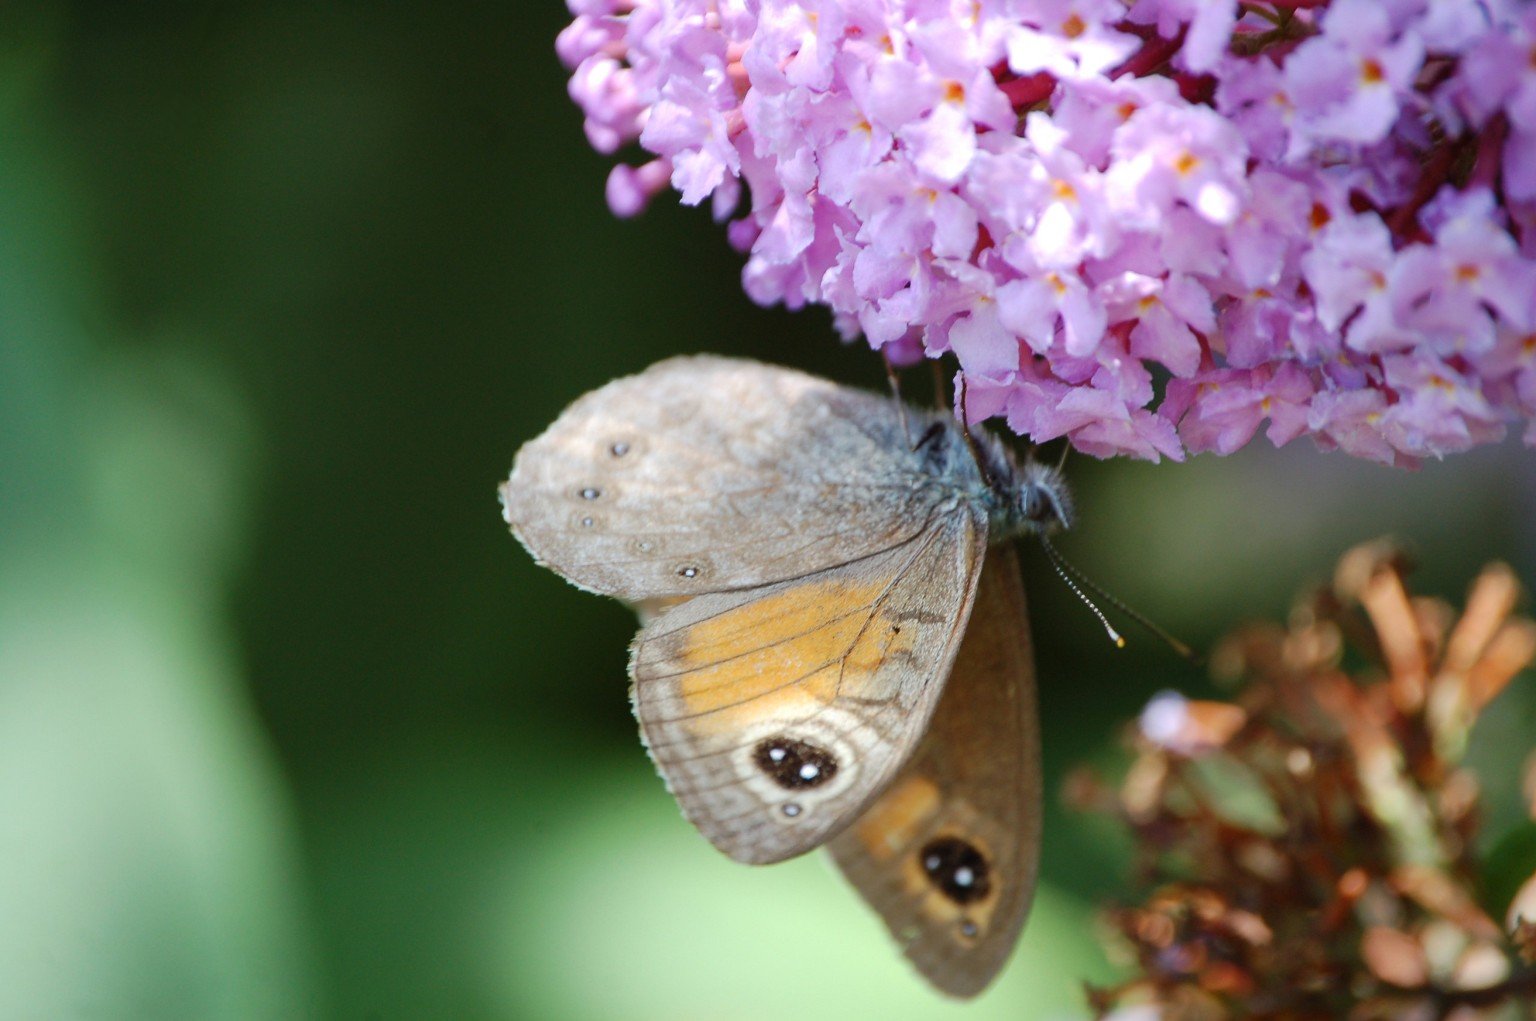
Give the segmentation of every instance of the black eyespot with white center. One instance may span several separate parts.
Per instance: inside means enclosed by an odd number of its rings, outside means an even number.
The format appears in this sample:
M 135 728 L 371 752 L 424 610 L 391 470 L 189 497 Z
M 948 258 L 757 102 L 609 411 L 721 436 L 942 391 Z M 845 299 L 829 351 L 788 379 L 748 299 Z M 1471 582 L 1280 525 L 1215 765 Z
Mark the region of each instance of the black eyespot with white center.
M 587 500 L 597 500 L 602 494 L 602 490 L 596 487 L 588 486 L 580 490 L 579 494 L 582 499 Z
M 618 458 L 623 457 L 629 453 L 631 448 L 629 443 L 622 441 L 614 441 L 609 448 L 609 452 L 613 457 Z
M 957 904 L 968 904 L 984 899 L 991 891 L 990 867 L 984 855 L 973 845 L 957 837 L 947 836 L 934 839 L 924 846 L 919 853 L 919 862 L 926 877 L 944 896 Z
M 697 566 L 691 565 L 685 565 L 677 569 L 677 575 L 686 579 L 694 579 L 699 575 L 700 570 Z
M 754 749 L 753 758 L 758 768 L 777 784 L 788 791 L 818 787 L 832 780 L 838 770 L 837 760 L 831 753 L 808 742 L 780 736 L 761 741 Z

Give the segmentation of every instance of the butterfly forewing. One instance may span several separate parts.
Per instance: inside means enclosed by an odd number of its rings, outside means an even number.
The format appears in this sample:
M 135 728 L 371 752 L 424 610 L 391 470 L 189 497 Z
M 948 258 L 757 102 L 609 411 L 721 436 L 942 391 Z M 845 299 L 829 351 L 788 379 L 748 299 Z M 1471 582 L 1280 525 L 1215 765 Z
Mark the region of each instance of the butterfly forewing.
M 787 369 L 719 357 L 694 356 L 669 359 L 635 376 L 619 379 L 575 401 L 544 434 L 520 449 L 502 496 L 506 520 L 537 560 L 584 588 L 636 602 L 767 584 L 854 561 L 909 540 L 928 525 L 944 495 L 923 485 L 925 458 L 964 451 L 954 438 L 915 452 L 893 401 Z
M 985 521 L 963 507 L 892 549 L 800 578 L 747 590 L 703 595 L 661 612 L 642 629 L 632 650 L 633 699 L 649 752 L 687 816 L 718 849 L 745 863 L 773 862 L 806 852 L 847 826 L 881 790 L 919 744 L 965 630 L 985 549 Z
M 1035 888 L 1041 820 L 1041 783 L 1032 654 L 1017 556 L 1009 544 L 989 550 L 970 622 L 947 684 L 918 751 L 882 795 L 828 847 L 844 874 L 879 914 L 915 967 L 939 989 L 956 996 L 972 996 L 985 987 L 1002 967 L 1023 925 Z

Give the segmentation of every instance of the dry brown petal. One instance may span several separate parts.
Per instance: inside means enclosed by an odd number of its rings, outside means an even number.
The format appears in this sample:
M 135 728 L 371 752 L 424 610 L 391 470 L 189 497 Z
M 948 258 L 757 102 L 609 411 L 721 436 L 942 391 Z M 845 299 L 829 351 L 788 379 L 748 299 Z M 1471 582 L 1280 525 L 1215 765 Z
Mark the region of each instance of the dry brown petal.
M 1507 622 L 1491 640 L 1483 655 L 1472 668 L 1467 677 L 1467 697 L 1473 712 L 1478 712 L 1496 697 L 1516 674 L 1527 667 L 1536 656 L 1536 624 L 1526 618 Z
M 1379 572 L 1386 570 L 1402 573 L 1405 557 L 1399 545 L 1391 538 L 1379 538 L 1353 546 L 1341 556 L 1334 574 L 1333 588 L 1340 598 L 1347 602 L 1359 602 L 1364 589 Z
M 1491 942 L 1477 941 L 1467 946 L 1457 961 L 1451 976 L 1452 987 L 1462 990 L 1478 990 L 1490 988 L 1506 980 L 1510 973 L 1510 962 L 1504 951 Z
M 1240 707 L 1231 703 L 1205 700 L 1189 700 L 1175 694 L 1164 694 L 1153 699 L 1140 716 L 1140 728 L 1144 737 L 1160 747 L 1184 756 L 1197 756 L 1223 747 L 1247 722 L 1247 713 Z
M 1411 604 L 1418 629 L 1426 644 L 1426 653 L 1430 664 L 1441 662 L 1447 637 L 1457 620 L 1456 610 L 1442 599 L 1425 597 L 1412 597 Z
M 1343 649 L 1343 638 L 1337 626 L 1325 621 L 1302 627 L 1294 627 L 1287 633 L 1281 648 L 1281 662 L 1286 672 L 1303 673 L 1324 669 L 1338 661 Z
M 1273 941 L 1273 931 L 1258 914 L 1238 909 L 1232 909 L 1227 913 L 1224 922 L 1227 929 L 1251 947 L 1266 947 Z
M 1414 989 L 1427 985 L 1429 978 L 1429 965 L 1422 946 L 1416 938 L 1400 930 L 1381 926 L 1372 926 L 1364 933 L 1361 944 L 1361 955 L 1365 964 L 1375 976 L 1385 982 L 1403 989 Z
M 1135 822 L 1148 822 L 1154 817 L 1160 804 L 1164 786 L 1168 773 L 1168 763 L 1166 757 L 1159 753 L 1141 755 L 1133 763 L 1122 784 L 1120 794 L 1121 802 L 1129 818 Z
M 1236 859 L 1240 867 L 1263 882 L 1271 884 L 1281 883 L 1290 873 L 1292 860 L 1268 842 L 1248 841 L 1236 849 Z
M 1335 894 L 1331 900 L 1323 905 L 1317 916 L 1316 931 L 1330 936 L 1353 923 L 1356 904 L 1370 886 L 1370 877 L 1364 870 L 1357 867 L 1346 871 L 1336 882 Z
M 1394 869 L 1390 881 L 1399 891 L 1430 912 L 1453 923 L 1464 932 L 1478 938 L 1496 940 L 1501 936 L 1501 930 L 1477 904 L 1469 892 L 1441 869 L 1421 864 L 1410 864 Z
M 1360 898 L 1366 891 L 1369 886 L 1370 880 L 1369 874 L 1363 868 L 1355 867 L 1345 872 L 1339 879 L 1337 883 L 1337 890 L 1340 897 L 1352 902 Z
M 1256 985 L 1254 978 L 1247 970 L 1234 963 L 1225 961 L 1214 961 L 1201 972 L 1200 981 L 1202 987 L 1214 993 L 1230 996 L 1242 997 L 1252 993 Z
M 1379 570 L 1372 576 L 1360 593 L 1361 602 L 1373 624 L 1387 668 L 1394 702 L 1403 713 L 1412 713 L 1422 707 L 1430 668 L 1426 650 L 1428 644 L 1400 576 L 1392 570 Z
M 1223 920 L 1231 909 L 1225 899 L 1217 892 L 1204 888 L 1189 890 L 1185 893 L 1185 902 L 1191 914 L 1205 923 L 1214 923 Z
M 1520 593 L 1520 586 L 1512 570 L 1501 562 L 1487 566 L 1471 586 L 1463 614 L 1449 638 L 1442 669 L 1465 674 L 1482 655 L 1484 649 L 1514 608 Z
M 1328 672 L 1315 674 L 1309 679 L 1308 692 L 1319 710 L 1341 734 L 1351 723 L 1366 712 L 1362 689 L 1341 673 Z
M 1167 914 L 1139 912 L 1129 916 L 1128 921 L 1127 934 L 1136 941 L 1148 947 L 1160 950 L 1166 949 L 1172 945 L 1177 934 L 1175 923 Z
M 1460 647 L 1455 654 L 1456 668 L 1450 667 L 1453 656 L 1447 655 L 1447 664 L 1432 682 L 1427 713 L 1437 753 L 1446 761 L 1458 761 L 1464 752 L 1470 731 L 1479 714 L 1536 655 L 1536 624 L 1526 619 L 1505 620 L 1503 616 L 1509 608 L 1503 586 L 1497 579 L 1488 583 L 1500 591 L 1485 600 L 1478 620 L 1470 611 L 1465 619 L 1476 619 L 1473 629 L 1459 639 Z
M 1287 771 L 1298 780 L 1305 780 L 1310 778 L 1314 771 L 1314 761 L 1311 753 L 1307 748 L 1296 746 L 1287 751 L 1284 761 Z
M 1473 942 L 1473 938 L 1457 923 L 1442 917 L 1436 917 L 1422 924 L 1419 930 L 1419 938 L 1430 963 L 1431 972 L 1438 981 L 1448 980 L 1461 956 Z
M 1441 818 L 1453 828 L 1472 816 L 1479 806 L 1481 789 L 1475 773 L 1467 769 L 1458 769 L 1449 773 L 1441 785 L 1436 798 Z

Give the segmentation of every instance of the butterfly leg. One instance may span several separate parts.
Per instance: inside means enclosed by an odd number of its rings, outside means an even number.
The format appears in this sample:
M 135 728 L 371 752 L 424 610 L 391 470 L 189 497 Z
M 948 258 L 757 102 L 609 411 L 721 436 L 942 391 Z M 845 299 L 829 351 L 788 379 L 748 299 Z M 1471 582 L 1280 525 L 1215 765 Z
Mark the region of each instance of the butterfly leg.
M 1071 442 L 1069 438 L 1063 436 L 1063 447 L 1056 466 L 1056 470 L 1058 474 L 1063 471 L 1069 454 L 1071 450 Z
M 910 445 L 912 440 L 904 403 L 901 396 L 899 380 L 896 368 L 886 353 L 882 350 L 881 355 L 888 381 L 896 406 L 902 432 Z
M 988 485 L 995 488 L 997 483 L 992 474 L 988 460 L 971 430 L 966 407 L 966 381 L 962 371 L 957 371 L 955 378 L 956 382 L 956 396 L 961 427 L 964 438 L 981 473 Z

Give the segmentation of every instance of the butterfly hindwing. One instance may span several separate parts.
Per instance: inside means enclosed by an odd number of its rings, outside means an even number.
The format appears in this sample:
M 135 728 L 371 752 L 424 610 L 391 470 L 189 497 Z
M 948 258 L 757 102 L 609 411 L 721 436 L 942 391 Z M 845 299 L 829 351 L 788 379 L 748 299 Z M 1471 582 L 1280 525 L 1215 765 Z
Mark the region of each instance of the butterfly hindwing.
M 985 987 L 1002 967 L 1021 930 L 1034 894 L 1042 814 L 1039 741 L 1031 647 L 1017 555 L 1009 544 L 989 550 L 968 627 L 947 684 L 920 747 L 883 795 L 828 846 L 840 869 L 881 917 L 915 967 L 941 990 L 956 996 L 972 996 Z
M 650 754 L 686 815 L 718 849 L 743 862 L 767 863 L 798 855 L 819 846 L 851 822 L 905 762 L 920 742 L 966 627 L 984 554 L 986 523 L 963 508 L 892 549 L 802 578 L 747 590 L 703 595 L 660 612 L 637 635 L 631 658 L 634 707 Z

